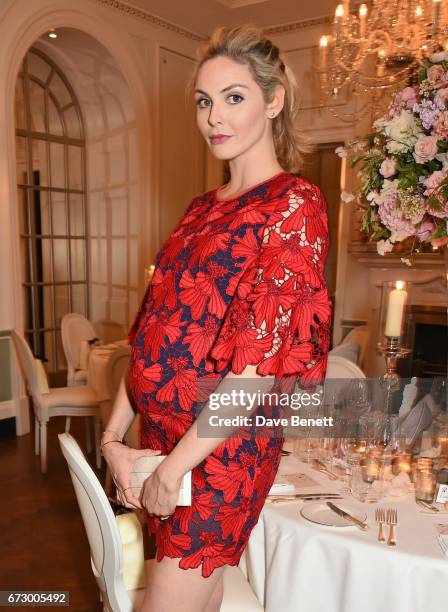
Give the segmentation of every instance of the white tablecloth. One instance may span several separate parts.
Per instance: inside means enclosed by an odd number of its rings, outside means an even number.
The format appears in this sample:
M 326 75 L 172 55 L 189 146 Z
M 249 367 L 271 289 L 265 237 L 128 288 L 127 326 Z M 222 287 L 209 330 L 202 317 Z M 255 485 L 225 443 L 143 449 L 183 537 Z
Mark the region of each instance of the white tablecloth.
M 365 533 L 355 527 L 333 528 L 316 525 L 302 518 L 299 513 L 303 503 L 296 501 L 273 505 L 267 502 L 253 531 L 240 564 L 259 600 L 267 612 L 447 612 L 448 608 L 448 558 L 444 556 L 436 540 L 436 523 L 448 523 L 448 514 L 420 514 L 412 497 L 388 498 L 376 504 L 361 504 L 348 495 L 351 503 L 365 509 L 370 530 Z M 397 528 L 398 546 L 393 548 L 377 541 L 377 526 L 374 522 L 374 511 L 377 506 L 398 508 L 399 524 Z M 305 472 L 320 483 L 318 487 L 307 488 L 301 492 L 336 491 L 345 485 L 332 481 L 291 456 L 282 458 L 279 474 Z
M 87 374 L 87 383 L 94 391 L 97 397 L 98 402 L 106 401 L 110 399 L 106 380 L 106 369 L 108 361 L 113 352 L 118 349 L 128 345 L 128 341 L 126 340 L 116 341 L 116 342 L 92 348 L 89 355 Z

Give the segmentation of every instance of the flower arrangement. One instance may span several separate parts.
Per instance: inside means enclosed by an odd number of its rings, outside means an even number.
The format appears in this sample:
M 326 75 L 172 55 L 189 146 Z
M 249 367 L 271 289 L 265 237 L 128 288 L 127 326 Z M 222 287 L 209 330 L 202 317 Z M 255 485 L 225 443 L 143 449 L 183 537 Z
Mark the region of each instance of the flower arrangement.
M 360 161 L 364 164 L 358 174 L 361 178 L 361 186 L 358 194 L 342 193 L 342 198 L 346 203 L 356 200 L 362 211 L 361 230 L 377 243 L 377 252 L 382 255 L 393 250 L 395 244 L 404 243 L 409 246 L 409 252 L 401 261 L 411 266 L 414 253 L 419 251 L 424 243 L 430 243 L 434 248 L 448 244 L 448 52 L 442 51 L 434 54 L 419 66 L 416 85 L 407 87 L 395 94 L 386 114 L 373 123 L 374 131 L 361 139 L 354 140 L 335 150 L 338 155 L 350 159 L 352 167 Z

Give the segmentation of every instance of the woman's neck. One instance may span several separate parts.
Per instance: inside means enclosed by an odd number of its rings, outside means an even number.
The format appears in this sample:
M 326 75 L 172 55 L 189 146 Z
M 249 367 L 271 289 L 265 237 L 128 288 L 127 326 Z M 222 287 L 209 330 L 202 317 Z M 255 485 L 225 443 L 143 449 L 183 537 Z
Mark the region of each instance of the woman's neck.
M 230 180 L 219 192 L 220 198 L 229 198 L 247 189 L 253 185 L 258 185 L 285 170 L 279 165 L 274 149 L 261 156 L 259 155 L 252 159 L 243 159 L 240 157 L 230 160 L 229 164 L 230 174 Z

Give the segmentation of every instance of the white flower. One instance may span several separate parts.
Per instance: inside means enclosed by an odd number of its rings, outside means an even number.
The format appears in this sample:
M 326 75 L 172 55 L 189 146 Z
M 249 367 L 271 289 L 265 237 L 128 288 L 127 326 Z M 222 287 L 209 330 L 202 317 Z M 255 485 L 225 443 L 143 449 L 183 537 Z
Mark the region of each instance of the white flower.
M 347 152 L 345 148 L 343 147 L 338 147 L 335 149 L 335 153 L 340 157 L 343 158 L 347 158 Z
M 409 148 L 408 144 L 398 142 L 394 140 L 391 140 L 386 143 L 386 147 L 387 151 L 391 154 L 401 153 L 406 152 Z
M 342 191 L 341 196 L 342 201 L 346 203 L 349 203 L 355 199 L 355 196 L 352 194 L 348 192 L 344 191 Z
M 381 204 L 386 199 L 396 194 L 398 190 L 398 179 L 391 180 L 386 178 L 383 182 L 379 196 L 375 199 L 377 204 Z
M 423 132 L 417 123 L 414 114 L 408 110 L 402 109 L 400 113 L 391 118 L 385 125 L 384 130 L 385 134 L 396 142 L 390 147 L 396 150 L 397 146 L 404 147 L 408 149 L 412 148 L 416 141 L 418 136 Z M 391 153 L 396 151 L 391 151 L 389 145 L 392 143 L 388 143 L 387 148 Z
M 379 196 L 378 192 L 374 191 L 370 191 L 366 196 L 366 199 L 372 204 L 370 205 L 375 205 L 376 201 Z
M 448 61 L 448 52 L 447 52 L 441 51 L 443 52 L 434 53 L 430 58 L 431 62 L 437 62 Z
M 382 256 L 384 256 L 386 252 L 391 252 L 393 248 L 393 244 L 388 240 L 381 240 L 377 242 L 377 252 Z

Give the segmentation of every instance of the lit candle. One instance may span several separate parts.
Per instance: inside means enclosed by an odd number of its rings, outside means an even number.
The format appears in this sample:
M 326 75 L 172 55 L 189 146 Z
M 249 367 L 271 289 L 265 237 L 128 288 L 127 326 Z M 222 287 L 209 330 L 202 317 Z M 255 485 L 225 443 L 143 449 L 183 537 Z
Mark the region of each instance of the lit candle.
M 366 25 L 368 9 L 367 5 L 363 3 L 364 4 L 361 4 L 359 8 L 360 38 L 365 38 L 366 29 Z
M 399 473 L 404 472 L 409 474 L 411 472 L 412 462 L 412 457 L 410 453 L 399 453 L 394 457 L 392 470 L 395 476 L 399 474 Z
M 433 470 L 429 471 L 418 471 L 415 486 L 415 496 L 417 500 L 422 500 L 432 502 L 434 496 L 436 485 L 436 472 Z
M 335 11 L 334 28 L 334 33 L 336 40 L 339 38 L 341 31 L 341 25 L 344 15 L 344 8 L 342 4 L 338 4 Z
M 396 281 L 396 289 L 392 290 L 389 295 L 385 331 L 385 335 L 389 337 L 400 337 L 401 335 L 402 322 L 404 313 L 404 309 L 407 297 L 407 293 L 404 289 L 404 281 Z
M 325 70 L 327 62 L 328 37 L 324 35 L 320 39 L 319 45 L 320 51 L 320 65 L 322 70 Z

